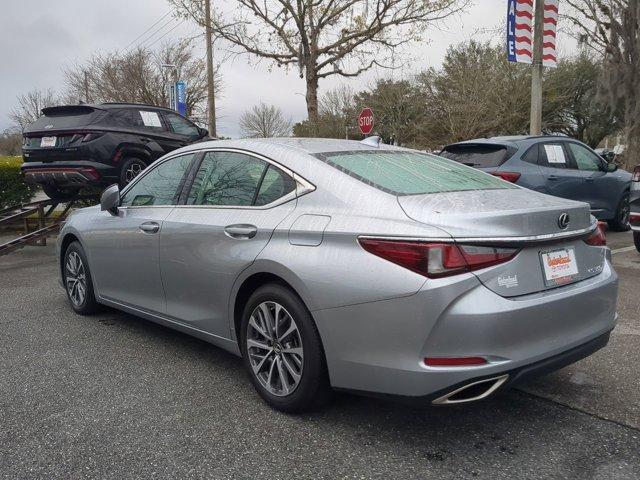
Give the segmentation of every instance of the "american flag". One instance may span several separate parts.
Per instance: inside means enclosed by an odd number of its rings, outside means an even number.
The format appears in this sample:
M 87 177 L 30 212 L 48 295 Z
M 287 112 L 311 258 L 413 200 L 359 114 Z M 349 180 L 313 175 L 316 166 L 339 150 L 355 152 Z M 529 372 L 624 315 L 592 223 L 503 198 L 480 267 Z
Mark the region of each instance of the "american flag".
M 558 15 L 558 10 L 559 0 L 545 0 L 544 11 L 544 24 L 543 47 L 543 54 L 542 61 L 544 66 L 551 67 L 557 67 L 556 38 Z
M 508 0 L 507 37 L 508 60 L 512 62 L 526 63 L 531 64 L 533 59 L 533 46 L 534 0 Z M 556 32 L 558 16 L 558 6 L 559 0 L 537 0 L 544 3 L 543 65 L 550 67 L 555 67 L 557 63 L 556 48 Z

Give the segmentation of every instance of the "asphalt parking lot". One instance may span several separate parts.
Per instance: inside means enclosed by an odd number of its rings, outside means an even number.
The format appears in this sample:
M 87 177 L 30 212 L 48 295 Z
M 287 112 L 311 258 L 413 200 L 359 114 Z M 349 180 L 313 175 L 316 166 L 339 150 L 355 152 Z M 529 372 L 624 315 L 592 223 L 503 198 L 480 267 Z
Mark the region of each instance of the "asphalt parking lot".
M 201 478 L 292 479 L 381 478 L 406 479 L 485 478 L 640 479 L 640 295 L 640 254 L 630 249 L 630 233 L 608 235 L 621 281 L 619 304 L 620 319 L 608 347 L 583 361 L 490 400 L 468 406 L 418 409 L 342 394 L 323 412 L 293 417 L 273 411 L 260 401 L 247 379 L 239 359 L 201 341 L 111 309 L 88 319 L 74 314 L 58 284 L 53 247 L 29 247 L 0 259 L 0 476 L 4 478 Z

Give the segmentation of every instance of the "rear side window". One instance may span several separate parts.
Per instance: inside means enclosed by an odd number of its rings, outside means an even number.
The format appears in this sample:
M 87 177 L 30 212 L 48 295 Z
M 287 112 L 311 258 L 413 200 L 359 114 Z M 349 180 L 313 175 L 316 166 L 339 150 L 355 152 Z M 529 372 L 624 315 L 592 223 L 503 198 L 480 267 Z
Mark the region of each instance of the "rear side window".
M 484 144 L 469 145 L 465 144 L 449 145 L 442 151 L 440 155 L 447 158 L 471 167 L 486 168 L 497 167 L 503 164 L 512 155 L 505 146 Z
M 296 186 L 295 180 L 274 166 L 270 165 L 264 176 L 254 204 L 257 206 L 262 206 L 270 203 L 295 190 Z
M 538 149 L 539 161 L 539 165 L 552 168 L 561 168 L 563 169 L 570 168 L 567 154 L 561 143 L 545 143 L 543 144 L 539 144 Z
M 438 156 L 416 152 L 392 151 L 355 151 L 318 154 L 317 157 L 341 171 L 359 180 L 380 190 L 397 195 L 407 195 L 474 190 L 519 188 L 498 178 Z

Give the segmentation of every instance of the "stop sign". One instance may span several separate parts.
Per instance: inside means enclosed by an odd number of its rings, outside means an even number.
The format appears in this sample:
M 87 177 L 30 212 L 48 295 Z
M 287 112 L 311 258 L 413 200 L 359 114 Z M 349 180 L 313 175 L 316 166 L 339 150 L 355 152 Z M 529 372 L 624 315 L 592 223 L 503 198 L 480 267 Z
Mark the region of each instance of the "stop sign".
M 373 130 L 374 118 L 373 113 L 371 109 L 367 107 L 363 109 L 358 117 L 358 125 L 360 130 L 363 135 L 367 135 Z

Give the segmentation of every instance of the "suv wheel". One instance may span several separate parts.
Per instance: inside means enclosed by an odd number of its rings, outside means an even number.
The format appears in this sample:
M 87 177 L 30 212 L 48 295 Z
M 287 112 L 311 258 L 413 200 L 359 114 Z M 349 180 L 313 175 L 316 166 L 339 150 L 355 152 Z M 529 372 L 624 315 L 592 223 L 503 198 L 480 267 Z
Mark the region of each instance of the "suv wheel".
M 88 263 L 83 249 L 79 242 L 73 241 L 64 253 L 63 272 L 63 280 L 68 299 L 75 312 L 85 316 L 93 313 L 98 310 L 98 304 L 96 300 Z
M 246 369 L 254 386 L 263 399 L 273 408 L 286 412 L 299 412 L 318 408 L 326 403 L 331 397 L 331 393 L 321 340 L 310 313 L 300 299 L 290 289 L 278 284 L 268 284 L 256 290 L 251 296 L 244 309 L 241 329 L 240 342 Z
M 614 218 L 608 221 L 609 228 L 614 231 L 627 231 L 630 229 L 629 220 L 630 211 L 629 196 L 628 192 L 624 194 L 616 211 L 616 214 Z
M 42 185 L 42 189 L 47 196 L 53 200 L 60 201 L 69 201 L 74 199 L 79 193 L 80 189 L 76 187 L 57 187 L 50 185 Z
M 146 164 L 140 160 L 136 158 L 126 158 L 122 165 L 121 169 L 120 178 L 120 188 L 122 188 L 132 181 L 136 177 L 146 168 Z

